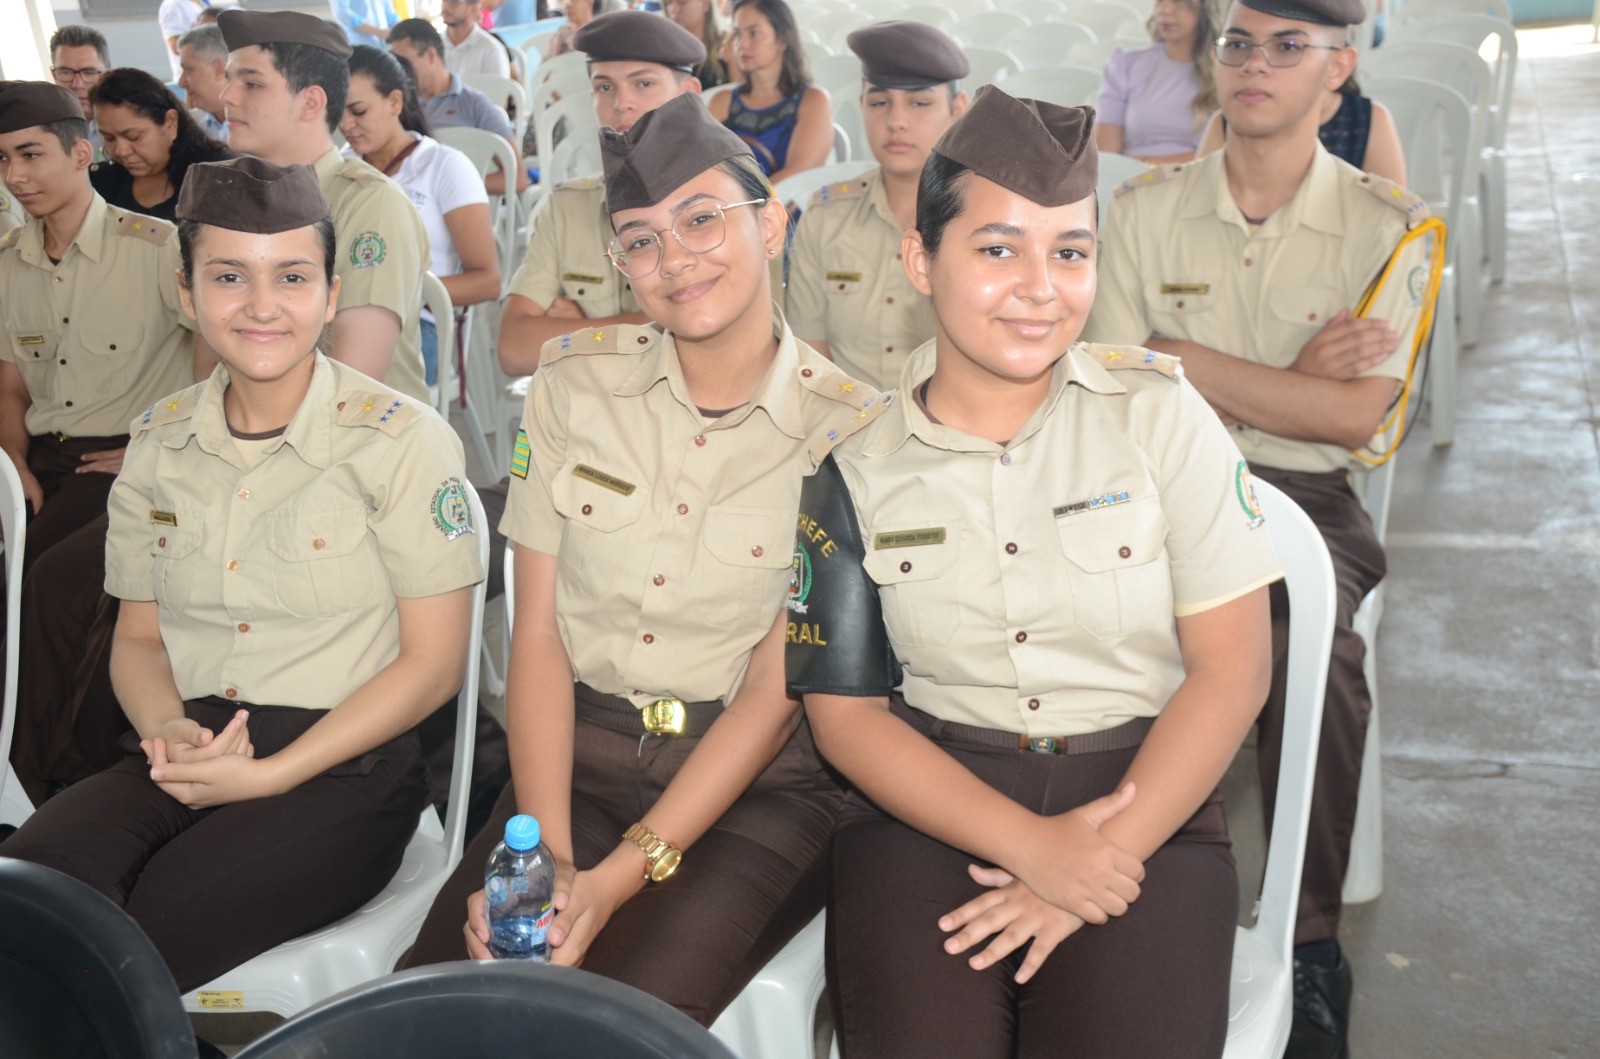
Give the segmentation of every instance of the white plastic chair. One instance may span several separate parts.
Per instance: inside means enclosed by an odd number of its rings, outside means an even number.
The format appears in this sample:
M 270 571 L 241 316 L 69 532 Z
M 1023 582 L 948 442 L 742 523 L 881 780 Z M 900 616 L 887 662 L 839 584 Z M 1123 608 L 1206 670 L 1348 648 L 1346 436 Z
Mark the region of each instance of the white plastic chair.
M 954 24 L 958 16 L 950 8 L 926 4 L 912 4 L 896 9 L 889 7 L 884 10 L 883 15 L 888 18 L 923 22 L 947 30 Z M 1038 0 L 1038 2 L 1050 3 L 1054 0 Z
M 1018 60 L 1022 71 L 1053 68 L 1068 62 L 1074 50 L 1086 44 L 1094 44 L 1096 37 L 1092 30 L 1072 22 L 1062 21 L 1048 21 L 1013 30 L 1002 38 L 1000 46 Z
M 556 34 L 556 29 L 546 29 L 533 33 L 518 46 L 525 56 L 531 73 L 537 75 L 538 70 L 542 68 L 544 63 L 544 56 Z
M 846 39 L 851 31 L 871 23 L 872 19 L 865 14 L 849 9 L 822 12 L 810 18 L 805 25 L 821 37 L 824 43 L 829 45 L 841 54 L 848 53 Z
M 533 74 L 533 84 L 529 86 L 530 93 L 535 92 L 552 79 L 579 75 L 586 86 L 588 80 L 587 69 L 588 55 L 579 51 L 570 51 L 558 56 L 543 60 Z
M 27 503 L 20 478 L 12 460 L 0 449 L 0 541 L 3 541 L 6 589 L 4 602 L 8 634 L 4 639 L 4 688 L 0 706 L 0 824 L 20 826 L 35 810 L 12 769 L 9 756 L 14 734 L 22 622 L 20 612 L 23 582 L 22 569 L 27 533 Z
M 1148 14 L 1127 5 L 1103 0 L 1087 3 L 1074 3 L 1069 8 L 1069 20 L 1083 25 L 1094 31 L 1097 40 L 1120 38 L 1144 41 L 1143 47 L 1150 44 L 1145 28 Z
M 1510 113 L 1514 93 L 1518 46 L 1515 29 L 1509 21 L 1473 14 L 1433 15 L 1398 26 L 1391 33 L 1391 40 L 1397 42 L 1412 40 L 1455 43 L 1476 50 L 1490 63 L 1494 80 L 1493 96 L 1483 149 L 1484 158 L 1482 163 L 1484 228 L 1491 280 L 1498 282 L 1505 278 L 1507 229 L 1506 218 L 1506 148 Z
M 998 10 L 968 15 L 960 19 L 947 29 L 950 34 L 966 46 L 999 47 L 1002 40 L 1013 31 L 1030 25 L 1028 20 L 1007 10 Z
M 459 404 L 468 437 L 485 472 L 496 480 L 504 472 L 495 459 L 487 442 L 475 402 L 464 383 L 468 355 L 465 342 L 458 357 L 457 320 L 451 299 L 441 279 L 430 271 L 423 279 L 423 307 L 433 314 L 438 341 L 438 382 L 429 389 L 434 409 L 449 423 L 452 404 Z M 461 326 L 463 334 L 470 330 L 474 310 L 470 307 L 464 313 Z
M 859 97 L 862 87 L 862 73 L 861 60 L 850 51 L 838 55 L 818 57 L 808 57 L 812 82 L 824 88 L 835 102 Z
M 435 137 L 439 142 L 464 152 L 483 178 L 498 170 L 504 174 L 508 193 L 496 197 L 492 209 L 494 233 L 502 277 L 509 277 L 517 264 L 513 256 L 515 250 L 517 215 L 515 187 L 520 163 L 514 146 L 498 134 L 472 127 L 448 127 L 436 130 Z
M 986 84 L 999 84 L 1020 71 L 1020 63 L 1009 53 L 999 48 L 970 45 L 964 49 L 971 65 L 971 70 L 968 76 L 961 81 L 961 86 L 971 100 L 979 89 Z
M 529 98 L 525 86 L 507 77 L 489 74 L 476 73 L 462 76 L 463 83 L 484 93 L 497 105 L 506 111 L 512 122 L 514 131 L 512 142 L 519 145 L 529 119 Z
M 863 119 L 858 96 L 852 96 L 847 98 L 834 100 L 834 125 L 837 133 L 842 133 L 850 144 L 852 158 L 864 162 L 872 161 L 872 155 L 865 135 Z
M 781 181 L 775 187 L 776 196 L 786 209 L 805 208 L 816 191 L 826 185 L 836 182 L 847 182 L 878 167 L 877 163 L 870 158 L 863 160 L 839 162 L 803 171 Z
M 1462 202 L 1452 197 L 1447 189 L 1474 186 L 1471 177 L 1478 158 L 1467 150 L 1456 150 L 1446 155 L 1443 144 L 1469 144 L 1473 133 L 1470 103 L 1459 93 L 1445 85 L 1404 77 L 1364 77 L 1363 90 L 1391 110 L 1405 153 L 1411 190 L 1428 202 L 1433 213 L 1445 220 L 1451 245 L 1455 242 L 1457 225 L 1465 210 Z M 1454 437 L 1458 363 L 1461 343 L 1456 323 L 1458 297 L 1478 297 L 1477 292 L 1458 292 L 1453 251 L 1448 253 L 1435 314 L 1427 371 L 1434 446 L 1448 445 Z
M 1264 878 L 1255 925 L 1237 930 L 1234 947 L 1225 1059 L 1264 1059 L 1283 1055 L 1292 1022 L 1293 939 L 1335 616 L 1335 581 L 1332 565 L 1320 531 L 1296 504 L 1275 487 L 1259 479 L 1253 484 L 1266 522 L 1264 527 L 1284 569 L 1292 617 L 1289 632 L 1285 712 L 1280 769 Z
M 1090 43 L 1079 44 L 1066 56 L 1065 61 L 1075 65 L 1102 70 L 1114 52 L 1119 49 L 1130 52 L 1151 46 L 1148 38 L 1113 37 L 1102 38 Z
M 1392 17 L 1393 26 L 1403 25 L 1440 15 L 1457 14 L 1472 14 L 1489 16 L 1509 25 L 1514 22 L 1513 10 L 1508 0 L 1406 0 L 1406 2 L 1397 6 Z
M 1069 15 L 1069 5 L 1063 0 L 1007 0 L 1004 6 L 1004 10 L 1022 17 L 1037 27 L 1052 21 L 1066 19 Z
M 591 98 L 585 93 L 565 96 L 536 113 L 536 134 L 540 154 L 539 185 L 547 189 L 562 181 L 573 177 L 598 173 L 601 169 L 598 134 L 599 127 Z M 563 123 L 562 136 L 557 140 L 557 127 Z
M 1151 168 L 1142 160 L 1119 154 L 1103 153 L 1099 155 L 1099 168 L 1097 186 L 1099 221 L 1103 223 L 1106 210 L 1121 185 Z
M 334 994 L 389 973 L 413 941 L 438 891 L 462 856 L 475 739 L 481 635 L 485 596 L 485 581 L 474 587 L 466 671 L 458 698 L 454 754 L 447 812 L 442 826 L 432 805 L 424 809 L 395 878 L 365 906 L 336 923 L 271 949 L 183 997 L 186 1010 L 197 1013 L 228 1011 L 270 1012 L 286 1018 Z M 482 563 L 488 566 L 490 537 L 484 510 L 475 490 L 466 484 Z
M 1076 106 L 1096 103 L 1100 90 L 1101 77 L 1099 71 L 1077 66 L 1060 65 L 1050 68 L 1025 69 L 1008 77 L 1004 84 L 1005 91 L 1015 97 L 1036 99 L 1064 106 Z

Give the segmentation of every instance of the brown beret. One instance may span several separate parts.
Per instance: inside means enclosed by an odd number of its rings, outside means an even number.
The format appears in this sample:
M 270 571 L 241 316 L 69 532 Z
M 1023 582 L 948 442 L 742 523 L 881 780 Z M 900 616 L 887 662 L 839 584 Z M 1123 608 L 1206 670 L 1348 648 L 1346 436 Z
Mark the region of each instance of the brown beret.
M 271 43 L 297 44 L 320 48 L 348 61 L 353 51 L 343 31 L 330 22 L 303 12 L 291 11 L 249 11 L 236 9 L 224 10 L 218 17 L 217 23 L 229 51 Z
M 573 48 L 587 54 L 589 62 L 638 61 L 658 64 L 688 73 L 705 61 L 707 54 L 704 44 L 693 35 L 662 15 L 642 10 L 631 9 L 609 12 L 595 17 L 578 30 L 572 39 Z
M 175 212 L 177 218 L 246 233 L 271 234 L 306 227 L 330 217 L 331 210 L 311 165 L 281 166 L 247 154 L 227 161 L 194 164 L 186 173 Z
M 83 120 L 83 112 L 72 91 L 50 82 L 17 80 L 13 81 L 0 81 L 0 134 L 9 133 L 69 118 Z
M 1014 98 L 992 84 L 979 89 L 973 103 L 934 146 L 933 151 L 989 180 L 1040 205 L 1055 207 L 1088 198 L 1097 186 L 1098 156 L 1093 137 L 1094 109 L 1088 106 L 1068 107 L 1041 101 Z
M 609 127 L 600 130 L 607 209 L 612 212 L 655 205 L 694 177 L 725 160 L 742 155 L 753 155 L 749 145 L 713 118 L 698 96 L 684 93 L 643 116 L 624 134 Z
M 862 62 L 862 79 L 882 88 L 917 89 L 960 80 L 970 73 L 970 63 L 960 43 L 942 30 L 928 23 L 906 20 L 892 20 L 872 24 L 853 31 L 847 36 L 847 44 Z
M 1368 13 L 1363 0 L 1238 0 L 1242 5 L 1270 15 L 1322 25 L 1339 26 L 1357 25 L 1364 21 Z

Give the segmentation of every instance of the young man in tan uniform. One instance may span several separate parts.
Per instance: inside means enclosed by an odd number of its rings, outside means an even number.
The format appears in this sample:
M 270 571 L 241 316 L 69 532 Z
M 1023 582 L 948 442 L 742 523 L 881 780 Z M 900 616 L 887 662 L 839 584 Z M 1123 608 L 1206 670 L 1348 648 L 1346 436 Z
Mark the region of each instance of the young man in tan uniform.
M 13 758 L 30 798 L 39 800 L 45 778 L 37 771 L 44 729 L 53 725 L 60 699 L 37 663 L 58 634 L 66 651 L 77 653 L 94 610 L 104 546 L 106 501 L 128 440 L 128 423 L 150 402 L 192 381 L 190 341 L 180 321 L 171 224 L 109 206 L 92 188 L 87 171 L 92 155 L 80 109 L 69 90 L 41 82 L 0 82 L 0 164 L 8 190 L 31 214 L 26 223 L 0 238 L 0 309 L 5 341 L 0 343 L 0 443 L 16 467 L 32 514 L 26 547 L 23 664 Z
M 857 29 L 847 39 L 862 64 L 862 113 L 868 143 L 879 167 L 849 181 L 827 185 L 813 195 L 794 234 L 785 299 L 787 317 L 795 333 L 858 378 L 880 388 L 894 387 L 911 352 L 934 335 L 935 325 L 929 301 L 910 284 L 900 259 L 903 232 L 915 226 L 918 179 L 932 147 L 968 105 L 958 83 L 971 69 L 960 44 L 937 27 L 914 21 L 888 21 Z
M 613 236 L 603 179 L 587 178 L 560 183 L 540 202 L 532 217 L 526 256 L 508 285 L 498 345 L 499 362 L 507 375 L 530 375 L 538 366 L 541 346 L 585 323 L 597 328 L 623 323 L 646 324 L 624 276 L 611 265 L 605 250 Z M 705 46 L 686 30 L 659 15 L 640 11 L 619 11 L 598 16 L 579 30 L 573 46 L 587 54 L 595 112 L 601 124 L 624 132 L 645 114 L 678 95 L 700 92 L 700 83 L 688 72 L 705 60 Z
M 1337 619 L 1297 926 L 1295 1025 L 1289 1056 L 1342 1056 L 1352 980 L 1336 941 L 1370 702 L 1362 667 L 1366 648 L 1352 628 L 1353 613 L 1386 571 L 1383 549 L 1348 480 L 1353 450 L 1371 444 L 1409 373 L 1427 275 L 1421 239 L 1397 250 L 1408 229 L 1427 217 L 1427 206 L 1402 188 L 1348 166 L 1324 152 L 1317 139 L 1319 94 L 1345 80 L 1355 61 L 1345 28 L 1366 16 L 1357 0 L 1239 0 L 1228 10 L 1216 77 L 1229 132 L 1225 150 L 1187 166 L 1164 167 L 1132 180 L 1110 208 L 1101 237 L 1100 288 L 1085 334 L 1095 340 L 1140 343 L 1181 357 L 1188 377 L 1226 423 L 1255 474 L 1281 488 L 1304 508 L 1324 533 L 1338 580 Z M 1274 593 L 1276 675 L 1261 721 L 1260 768 L 1269 814 L 1277 785 L 1283 713 L 1287 625 L 1286 596 Z M 1396 264 L 1362 319 L 1351 314 L 1393 255 Z

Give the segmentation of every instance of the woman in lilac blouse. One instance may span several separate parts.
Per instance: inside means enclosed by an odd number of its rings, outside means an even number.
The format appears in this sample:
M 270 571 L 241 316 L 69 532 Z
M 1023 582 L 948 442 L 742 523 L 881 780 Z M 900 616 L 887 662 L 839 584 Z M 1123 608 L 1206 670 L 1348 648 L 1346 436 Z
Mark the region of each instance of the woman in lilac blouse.
M 1154 164 L 1187 161 L 1194 157 L 1205 121 L 1217 105 L 1211 44 L 1217 35 L 1218 21 L 1212 0 L 1157 0 L 1148 27 L 1155 45 L 1132 51 L 1116 50 L 1104 68 L 1095 131 L 1099 151 L 1123 154 Z

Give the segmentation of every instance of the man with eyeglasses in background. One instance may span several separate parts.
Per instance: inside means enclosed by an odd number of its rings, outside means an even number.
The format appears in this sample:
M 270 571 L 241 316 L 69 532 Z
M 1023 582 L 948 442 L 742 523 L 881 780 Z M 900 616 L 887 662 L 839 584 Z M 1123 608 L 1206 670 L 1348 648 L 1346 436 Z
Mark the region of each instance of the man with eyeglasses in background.
M 70 24 L 59 27 L 52 35 L 49 42 L 52 64 L 50 72 L 55 82 L 74 93 L 89 127 L 88 141 L 94 150 L 93 161 L 105 160 L 105 155 L 102 138 L 95 121 L 89 94 L 110 67 L 109 50 L 106 38 L 98 31 L 85 25 Z
M 1213 406 L 1247 458 L 1237 469 L 1238 501 L 1249 516 L 1257 516 L 1249 472 L 1279 487 L 1300 505 L 1324 533 L 1337 579 L 1336 623 L 1295 935 L 1294 1020 L 1287 1055 L 1296 1059 L 1345 1057 L 1352 978 L 1336 940 L 1371 699 L 1363 674 L 1364 644 L 1352 627 L 1354 611 L 1386 572 L 1383 548 L 1349 482 L 1354 450 L 1376 446 L 1409 374 L 1429 283 L 1422 239 L 1405 237 L 1429 215 L 1425 203 L 1400 187 L 1328 155 L 1318 141 L 1319 99 L 1351 75 L 1356 59 L 1347 30 L 1367 15 L 1362 0 L 1235 0 L 1224 19 L 1215 76 L 1227 133 L 1225 149 L 1186 166 L 1163 166 L 1129 180 L 1109 209 L 1100 237 L 1099 291 L 1083 337 L 1089 341 L 1139 344 L 1181 357 L 1186 376 Z M 1280 584 L 1273 589 L 1275 677 L 1259 722 L 1259 768 L 1270 829 L 1282 747 L 1288 599 Z

